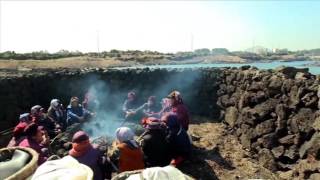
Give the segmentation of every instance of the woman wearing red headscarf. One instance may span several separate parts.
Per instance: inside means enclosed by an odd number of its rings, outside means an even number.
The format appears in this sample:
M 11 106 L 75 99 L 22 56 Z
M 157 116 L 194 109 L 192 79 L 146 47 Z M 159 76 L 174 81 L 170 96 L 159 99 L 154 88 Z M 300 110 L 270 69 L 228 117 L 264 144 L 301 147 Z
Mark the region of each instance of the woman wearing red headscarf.
M 172 91 L 168 96 L 168 97 L 171 101 L 171 111 L 177 115 L 177 117 L 178 121 L 183 128 L 187 131 L 188 129 L 189 124 L 190 120 L 190 116 L 187 108 L 184 104 L 182 98 L 180 94 L 180 92 L 176 91 Z
M 74 134 L 74 135 L 72 139 L 72 148 L 69 152 L 69 155 L 73 157 L 79 161 L 81 163 L 86 165 L 90 167 L 94 173 L 94 180 L 101 180 L 112 176 L 108 174 L 107 173 L 107 169 L 104 168 L 106 164 L 106 162 L 103 153 L 91 144 L 89 140 L 89 136 L 83 131 L 79 131 Z

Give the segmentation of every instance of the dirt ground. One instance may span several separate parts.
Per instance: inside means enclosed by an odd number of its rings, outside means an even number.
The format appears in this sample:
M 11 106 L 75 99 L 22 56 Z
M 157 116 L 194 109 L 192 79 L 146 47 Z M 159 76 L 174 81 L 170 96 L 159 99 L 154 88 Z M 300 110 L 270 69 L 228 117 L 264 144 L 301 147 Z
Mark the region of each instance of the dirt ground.
M 180 168 L 184 173 L 188 174 L 197 179 L 202 180 L 209 179 L 207 180 L 219 179 L 223 180 L 242 179 L 278 179 L 277 176 L 267 169 L 258 164 L 255 160 L 249 158 L 249 154 L 243 148 L 235 136 L 228 134 L 224 124 L 220 123 L 204 122 L 197 124 L 191 124 L 189 132 L 193 141 L 194 148 L 193 157 Z

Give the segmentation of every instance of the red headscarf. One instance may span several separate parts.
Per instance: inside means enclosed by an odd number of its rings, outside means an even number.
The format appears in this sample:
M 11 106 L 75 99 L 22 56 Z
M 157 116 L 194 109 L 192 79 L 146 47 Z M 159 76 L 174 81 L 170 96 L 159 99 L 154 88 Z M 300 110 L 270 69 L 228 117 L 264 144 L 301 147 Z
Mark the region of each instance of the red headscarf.
M 145 117 L 147 118 L 143 118 L 141 122 L 143 127 L 147 129 L 158 129 L 162 128 L 164 124 L 162 123 L 160 119 L 153 117 Z
M 75 133 L 72 139 L 72 148 L 69 152 L 69 156 L 70 155 L 74 157 L 79 157 L 83 155 L 88 152 L 88 150 L 92 148 L 92 146 L 89 140 L 89 136 L 83 131 L 77 131 L 79 132 Z
M 17 138 L 23 136 L 24 134 L 24 132 L 25 130 L 28 125 L 26 122 L 21 122 L 14 128 L 13 132 L 13 136 Z

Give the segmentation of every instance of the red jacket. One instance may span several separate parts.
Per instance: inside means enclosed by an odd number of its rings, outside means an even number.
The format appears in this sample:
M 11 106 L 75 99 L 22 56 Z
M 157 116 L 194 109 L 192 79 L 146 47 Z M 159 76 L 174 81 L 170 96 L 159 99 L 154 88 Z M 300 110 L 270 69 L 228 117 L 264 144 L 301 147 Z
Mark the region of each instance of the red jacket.
M 178 120 L 181 125 L 184 129 L 185 130 L 187 131 L 189 126 L 190 118 L 190 117 L 187 107 L 183 104 L 178 104 L 174 106 L 173 105 L 172 112 L 173 112 L 177 114 Z
M 40 165 L 46 161 L 48 157 L 44 154 L 42 150 L 43 148 L 43 146 L 42 146 L 38 143 L 32 139 L 28 138 L 26 138 L 20 142 L 19 145 L 21 147 L 27 147 L 31 148 L 37 152 L 39 154 L 38 165 Z

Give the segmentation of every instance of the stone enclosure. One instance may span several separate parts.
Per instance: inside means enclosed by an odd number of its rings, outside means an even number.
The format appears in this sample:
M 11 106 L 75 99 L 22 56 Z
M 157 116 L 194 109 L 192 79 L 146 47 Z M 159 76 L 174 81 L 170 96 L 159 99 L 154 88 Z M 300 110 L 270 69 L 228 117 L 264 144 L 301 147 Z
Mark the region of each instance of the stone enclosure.
M 319 177 L 319 166 L 315 165 L 309 168 L 303 169 L 300 168 L 296 169 L 295 164 L 300 163 L 302 159 L 307 159 L 315 163 L 320 157 L 320 138 L 320 122 L 319 99 L 320 95 L 319 82 L 319 77 L 309 74 L 306 69 L 280 68 L 274 71 L 256 70 L 243 67 L 242 70 L 234 69 L 225 70 L 223 80 L 217 93 L 218 97 L 218 103 L 225 115 L 224 120 L 230 129 L 230 133 L 232 133 L 239 137 L 241 144 L 252 153 L 252 157 L 256 159 L 265 167 L 273 171 L 285 171 L 291 173 L 287 173 L 285 179 L 291 179 L 296 176 L 300 178 Z
M 316 164 L 320 157 L 320 121 L 319 100 L 320 94 L 319 85 L 320 77 L 308 73 L 308 69 L 280 68 L 273 70 L 261 70 L 248 66 L 244 66 L 240 68 L 167 69 L 97 69 L 52 71 L 27 73 L 21 77 L 8 77 L 0 79 L 0 128 L 4 129 L 14 126 L 17 121 L 18 114 L 28 111 L 32 105 L 40 104 L 47 108 L 52 97 L 62 99 L 63 104 L 67 105 L 71 96 L 78 96 L 82 98 L 84 93 L 94 87 L 105 111 L 117 111 L 121 108 L 121 104 L 124 100 L 128 91 L 135 90 L 140 98 L 140 102 L 145 102 L 147 97 L 151 95 L 156 95 L 159 102 L 161 97 L 165 97 L 169 92 L 175 89 L 180 91 L 192 114 L 206 117 L 215 121 L 220 120 L 227 125 L 229 133 L 236 135 L 244 148 L 251 152 L 251 157 L 255 159 L 265 167 L 275 172 L 277 171 L 286 172 L 283 178 L 290 179 L 294 177 L 311 178 L 319 176 L 319 166 L 314 165 L 302 170 L 298 165 L 306 160 Z

